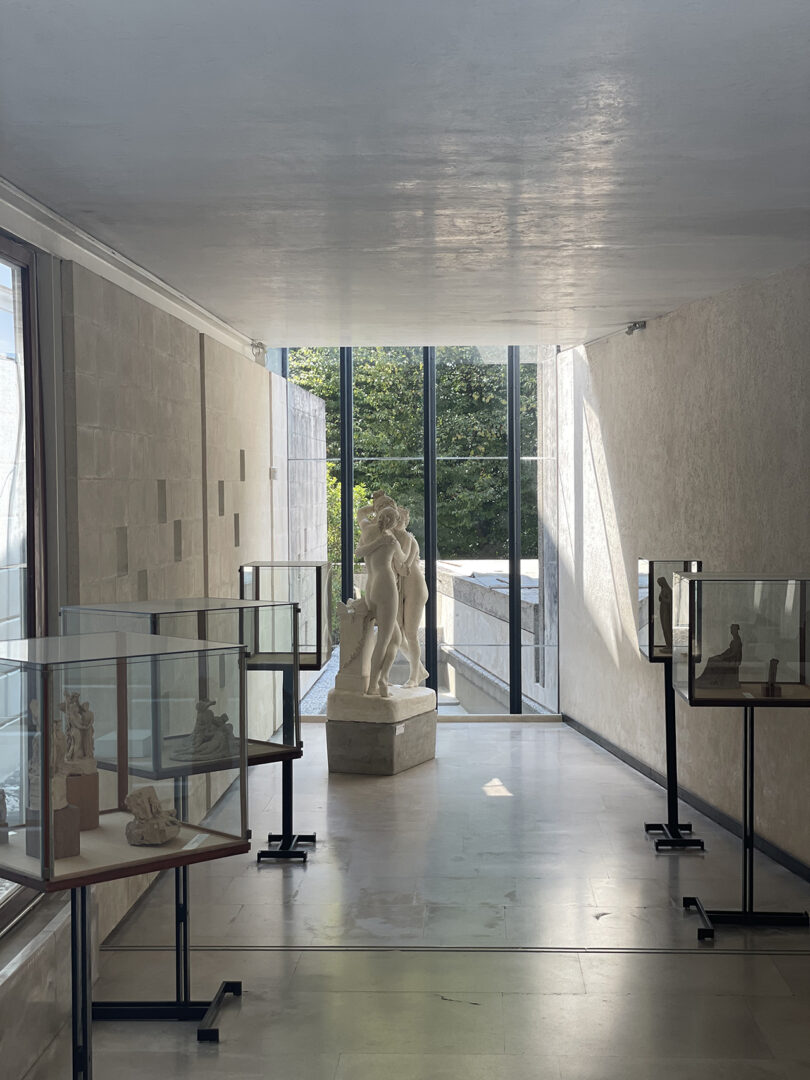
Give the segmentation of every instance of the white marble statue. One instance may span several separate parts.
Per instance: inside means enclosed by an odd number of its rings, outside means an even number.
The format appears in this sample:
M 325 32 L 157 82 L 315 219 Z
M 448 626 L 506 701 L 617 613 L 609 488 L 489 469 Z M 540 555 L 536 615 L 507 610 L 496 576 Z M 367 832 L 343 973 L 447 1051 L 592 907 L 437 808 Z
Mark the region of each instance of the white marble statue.
M 65 758 L 67 770 L 71 773 L 93 773 L 96 769 L 94 738 L 94 715 L 87 702 L 81 702 L 79 692 L 66 691 L 64 702 L 60 703 L 59 710 L 65 714 L 67 740 Z
M 377 630 L 376 638 L 371 656 L 367 694 L 388 697 L 388 676 L 401 640 L 401 633 L 398 621 L 400 602 L 398 583 L 399 574 L 406 561 L 406 557 L 394 533 L 399 521 L 399 513 L 391 498 L 378 492 L 372 505 L 359 509 L 357 518 L 361 531 L 361 538 L 355 552 L 356 556 L 364 560 L 368 576 L 365 599 Z
M 234 735 L 232 726 L 226 713 L 216 716 L 211 707 L 215 704 L 215 700 L 201 700 L 196 703 L 197 715 L 193 731 L 182 747 L 172 752 L 172 759 L 179 761 L 210 761 L 237 756 L 239 752 L 239 741 Z
M 421 662 L 421 653 L 418 630 L 428 597 L 428 591 L 421 565 L 418 541 L 407 529 L 410 522 L 410 511 L 403 507 L 398 507 L 399 520 L 394 533 L 405 556 L 405 562 L 400 571 L 399 585 L 400 599 L 398 621 L 402 639 L 401 648 L 409 661 L 409 677 L 403 685 L 408 688 L 417 687 L 429 674 Z
M 181 827 L 175 808 L 163 809 L 154 786 L 148 786 L 132 791 L 125 799 L 125 807 L 135 818 L 126 825 L 125 832 L 128 843 L 133 846 L 161 846 L 178 836 Z

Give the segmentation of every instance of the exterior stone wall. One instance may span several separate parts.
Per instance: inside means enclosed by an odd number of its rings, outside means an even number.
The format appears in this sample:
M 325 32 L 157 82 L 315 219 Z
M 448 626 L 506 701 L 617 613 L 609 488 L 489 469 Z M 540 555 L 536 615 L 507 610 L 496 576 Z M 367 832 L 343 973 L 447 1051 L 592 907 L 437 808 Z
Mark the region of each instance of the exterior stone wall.
M 289 542 L 291 561 L 324 561 L 327 557 L 326 450 L 325 402 L 292 383 L 287 383 L 288 412 Z

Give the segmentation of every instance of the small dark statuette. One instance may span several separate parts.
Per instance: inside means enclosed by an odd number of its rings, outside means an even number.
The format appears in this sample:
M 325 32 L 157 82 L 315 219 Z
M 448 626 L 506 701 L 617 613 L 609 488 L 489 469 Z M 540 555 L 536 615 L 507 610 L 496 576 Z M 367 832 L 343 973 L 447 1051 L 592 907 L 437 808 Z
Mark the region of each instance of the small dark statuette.
M 671 653 L 672 645 L 672 589 L 665 577 L 662 576 L 657 579 L 660 589 L 658 601 L 659 605 L 659 613 L 663 634 L 665 646 Z
M 704 689 L 740 689 L 739 670 L 742 658 L 742 643 L 739 631 L 739 624 L 734 623 L 730 625 L 731 640 L 728 648 L 722 653 L 710 657 L 702 674 L 695 679 L 695 686 Z
M 777 667 L 779 662 L 777 658 L 772 658 L 769 664 L 768 679 L 767 683 L 761 685 L 761 694 L 765 697 L 782 697 L 782 688 L 776 682 Z

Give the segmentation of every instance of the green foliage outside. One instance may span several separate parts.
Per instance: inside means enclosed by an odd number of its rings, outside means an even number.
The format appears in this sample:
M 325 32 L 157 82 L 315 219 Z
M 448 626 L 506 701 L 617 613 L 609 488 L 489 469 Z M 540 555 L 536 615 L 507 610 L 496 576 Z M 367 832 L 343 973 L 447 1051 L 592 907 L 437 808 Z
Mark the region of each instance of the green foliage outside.
M 507 516 L 507 401 L 505 349 L 482 350 L 472 347 L 437 347 L 437 416 L 438 552 L 441 559 L 505 559 L 508 555 Z M 422 547 L 424 542 L 423 500 L 424 496 L 422 386 L 422 348 L 355 347 L 353 351 L 354 385 L 355 507 L 367 501 L 374 489 L 382 488 L 411 510 L 411 527 Z M 327 436 L 330 559 L 340 563 L 340 499 L 339 350 L 332 348 L 300 348 L 289 350 L 289 378 L 325 401 Z M 537 453 L 537 368 L 525 363 L 521 370 L 521 456 L 533 459 Z M 522 557 L 537 557 L 537 461 L 531 460 L 522 463 Z

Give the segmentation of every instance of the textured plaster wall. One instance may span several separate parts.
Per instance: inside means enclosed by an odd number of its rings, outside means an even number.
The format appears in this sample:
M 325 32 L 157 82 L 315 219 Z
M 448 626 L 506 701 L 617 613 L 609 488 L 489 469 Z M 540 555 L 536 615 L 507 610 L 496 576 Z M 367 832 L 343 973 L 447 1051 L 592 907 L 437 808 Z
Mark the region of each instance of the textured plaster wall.
M 663 772 L 662 667 L 646 663 L 638 653 L 635 626 L 637 557 L 702 558 L 705 570 L 796 573 L 810 570 L 809 400 L 810 268 L 805 267 L 690 305 L 648 323 L 645 331 L 618 336 L 559 355 L 559 421 L 560 671 L 562 711 L 599 732 Z M 805 804 L 807 763 L 810 759 L 810 716 L 806 710 L 757 710 L 757 829 L 763 836 L 810 864 L 810 833 Z M 736 818 L 740 816 L 740 709 L 691 709 L 677 701 L 679 779 L 684 786 Z

